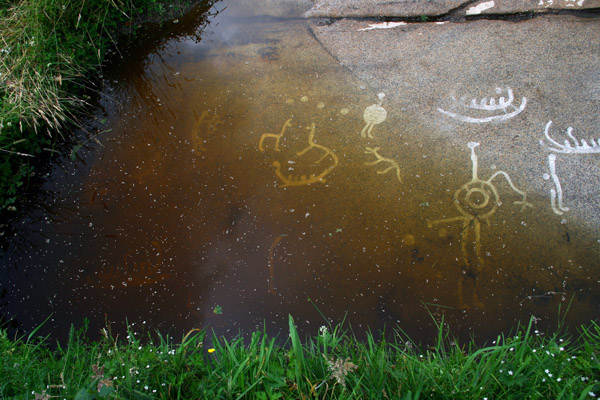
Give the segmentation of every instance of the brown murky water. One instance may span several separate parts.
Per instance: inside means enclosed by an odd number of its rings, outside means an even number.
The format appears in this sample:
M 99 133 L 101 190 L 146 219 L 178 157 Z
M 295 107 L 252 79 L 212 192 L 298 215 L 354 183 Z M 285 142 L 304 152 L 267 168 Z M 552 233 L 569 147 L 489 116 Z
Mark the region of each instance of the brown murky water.
M 265 326 L 270 333 L 285 331 L 291 313 L 304 331 L 316 333 L 323 320 L 316 308 L 335 323 L 346 318 L 356 333 L 398 326 L 416 339 L 428 339 L 434 330 L 432 318 L 446 321 L 457 335 L 486 340 L 536 315 L 540 329 L 554 328 L 559 310 L 572 302 L 567 321 L 573 325 L 599 316 L 598 245 L 590 227 L 548 224 L 547 194 L 528 191 L 527 182 L 503 171 L 511 166 L 494 165 L 495 156 L 476 144 L 452 146 L 433 139 L 417 118 L 386 110 L 385 99 L 354 78 L 321 48 L 301 19 L 229 18 L 226 11 L 204 23 L 201 41 L 185 23 L 179 28 L 183 34 L 170 36 L 119 61 L 105 83 L 102 104 L 73 161 L 67 156 L 49 175 L 42 204 L 15 224 L 16 233 L 3 253 L 2 312 L 15 317 L 26 330 L 52 315 L 46 328 L 59 336 L 85 316 L 96 329 L 107 321 L 141 322 L 176 334 L 197 327 L 212 327 L 220 334 L 231 335 Z

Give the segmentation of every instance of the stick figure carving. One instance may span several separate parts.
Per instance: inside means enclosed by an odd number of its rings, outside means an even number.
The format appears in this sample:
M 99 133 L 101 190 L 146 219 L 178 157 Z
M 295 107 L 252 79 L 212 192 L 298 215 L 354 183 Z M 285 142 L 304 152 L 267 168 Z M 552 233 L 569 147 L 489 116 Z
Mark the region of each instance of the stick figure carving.
M 557 174 L 556 173 L 556 154 L 548 154 L 548 162 L 550 174 L 546 173 L 542 175 L 545 180 L 549 180 L 551 176 L 553 181 L 555 185 L 556 189 L 550 189 L 551 199 L 551 205 L 552 209 L 557 215 L 561 215 L 565 212 L 569 211 L 568 207 L 564 206 L 563 201 L 563 194 L 561 185 Z
M 472 172 L 472 179 L 460 187 L 454 194 L 455 206 L 461 215 L 456 217 L 432 221 L 428 221 L 428 228 L 438 224 L 462 221 L 461 240 L 461 252 L 464 264 L 467 268 L 466 275 L 475 279 L 475 289 L 473 293 L 473 303 L 478 306 L 482 306 L 478 299 L 476 273 L 482 269 L 483 265 L 480 240 L 482 222 L 490 225 L 490 219 L 494 214 L 500 204 L 500 199 L 497 188 L 492 181 L 499 175 L 504 176 L 511 188 L 523 198 L 513 203 L 521 206 L 521 212 L 527 207 L 533 207 L 526 200 L 526 193 L 518 189 L 513 183 L 509 175 L 503 171 L 496 172 L 488 180 L 483 180 L 478 177 L 478 160 L 474 149 L 481 144 L 477 142 L 469 142 L 467 146 L 471 149 Z M 471 236 L 471 231 L 474 237 L 474 249 L 476 257 L 476 266 L 470 261 L 467 245 Z M 464 276 L 459 282 L 459 302 L 464 306 L 462 290 Z
M 361 131 L 361 136 L 364 138 L 373 138 L 372 131 L 373 127 L 385 121 L 387 117 L 387 111 L 381 106 L 385 93 L 379 93 L 378 96 L 379 100 L 379 104 L 374 104 L 366 108 L 364 111 L 363 117 L 366 124 Z
M 550 189 L 550 198 L 552 210 L 558 215 L 562 215 L 564 212 L 568 212 L 569 208 L 563 205 L 563 193 L 559 178 L 556 172 L 556 153 L 566 154 L 570 155 L 575 154 L 600 154 L 600 140 L 591 139 L 591 145 L 584 139 L 579 140 L 572 134 L 573 128 L 568 126 L 566 133 L 568 139 L 564 139 L 564 144 L 562 144 L 552 138 L 549 131 L 553 121 L 550 121 L 546 124 L 544 133 L 546 140 L 543 139 L 539 141 L 541 145 L 551 152 L 548 156 L 548 163 L 550 174 L 546 173 L 543 174 L 544 181 L 552 178 L 555 188 Z

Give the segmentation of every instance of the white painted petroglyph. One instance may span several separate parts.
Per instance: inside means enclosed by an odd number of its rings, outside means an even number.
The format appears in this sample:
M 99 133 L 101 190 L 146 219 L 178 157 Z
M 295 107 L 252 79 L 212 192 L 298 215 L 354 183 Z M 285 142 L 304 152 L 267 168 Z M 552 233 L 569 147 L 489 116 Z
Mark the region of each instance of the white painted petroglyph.
M 567 7 L 576 7 L 574 6 L 582 7 L 585 1 L 586 0 L 562 0 L 563 4 Z M 540 0 L 538 4 L 538 6 L 542 6 L 546 8 L 552 7 L 554 4 L 554 0 Z
M 437 111 L 461 121 L 471 123 L 483 123 L 495 121 L 504 121 L 514 117 L 519 114 L 525 109 L 527 101 L 525 96 L 521 98 L 521 103 L 518 107 L 513 104 L 514 100 L 513 90 L 509 86 L 506 89 L 496 88 L 496 94 L 499 95 L 506 91 L 507 97 L 501 96 L 497 99 L 492 97 L 489 100 L 485 97 L 480 100 L 473 98 L 469 104 L 464 96 L 458 100 L 452 97 L 455 102 L 455 107 L 466 111 L 473 110 L 476 112 L 494 113 L 499 111 L 503 113 L 494 115 L 478 117 L 466 115 L 460 112 L 448 111 L 438 107 Z
M 556 165 L 555 167 L 556 155 L 554 154 L 548 154 L 548 160 L 550 175 L 546 173 L 542 176 L 545 180 L 549 180 L 551 176 L 552 177 L 556 190 L 554 188 L 550 190 L 551 198 L 551 206 L 554 212 L 558 215 L 562 215 L 564 212 L 569 211 L 569 208 L 564 206 L 563 201 L 563 194 L 560 182 L 558 177 L 556 173 Z M 558 208 L 556 201 L 558 197 Z
M 379 100 L 379 104 L 374 104 L 366 108 L 364 111 L 363 117 L 366 124 L 361 131 L 361 136 L 363 137 L 374 138 L 371 132 L 374 126 L 384 122 L 387 117 L 387 111 L 381 106 L 385 93 L 379 93 L 378 96 Z
M 359 31 L 366 31 L 378 29 L 389 29 L 404 25 L 408 25 L 404 22 L 382 22 L 384 23 L 369 24 L 368 28 L 359 29 Z
M 569 140 L 564 140 L 564 145 L 562 145 L 550 137 L 549 131 L 552 121 L 550 121 L 546 124 L 545 131 L 545 136 L 549 144 L 545 143 L 543 139 L 540 140 L 540 144 L 549 150 L 557 153 L 574 154 L 583 154 L 600 153 L 600 137 L 597 141 L 591 138 L 591 146 L 584 140 L 579 141 L 573 136 L 572 132 L 573 128 L 568 126 L 567 132 L 567 136 L 571 139 L 573 143 L 569 142 Z
M 549 130 L 552 124 L 552 120 L 546 124 L 544 133 L 545 139 L 540 140 L 540 144 L 549 151 L 553 152 L 548 155 L 548 162 L 550 174 L 544 174 L 543 179 L 548 180 L 552 177 L 555 187 L 550 190 L 551 198 L 551 206 L 553 211 L 558 215 L 562 215 L 564 211 L 569 211 L 569 208 L 563 205 L 563 194 L 559 179 L 556 173 L 556 156 L 554 153 L 569 154 L 600 154 L 600 139 L 591 139 L 591 145 L 584 140 L 579 140 L 572 134 L 573 128 L 568 126 L 566 133 L 567 139 L 564 140 L 564 144 L 561 144 L 550 136 Z
M 494 1 L 490 1 L 482 3 L 481 3 L 476 6 L 472 7 L 471 7 L 466 11 L 466 15 L 477 15 L 484 11 L 494 7 L 495 5 Z
M 481 144 L 477 142 L 469 142 L 468 145 L 471 151 L 472 171 L 472 179 L 459 188 L 454 194 L 455 206 L 461 215 L 460 216 L 428 222 L 430 228 L 437 224 L 458 221 L 462 221 L 461 246 L 461 251 L 465 265 L 471 266 L 472 264 L 468 257 L 467 244 L 473 242 L 469 238 L 472 230 L 474 236 L 475 248 L 475 252 L 478 262 L 477 269 L 481 269 L 483 265 L 483 261 L 481 253 L 480 234 L 482 221 L 489 225 L 489 220 L 493 215 L 501 203 L 497 188 L 492 182 L 496 177 L 500 175 L 504 176 L 513 191 L 522 196 L 521 201 L 515 201 L 514 204 L 521 204 L 521 212 L 527 207 L 532 207 L 532 205 L 526 201 L 526 193 L 518 189 L 513 183 L 509 175 L 503 171 L 497 171 L 487 180 L 483 180 L 478 177 L 478 160 L 474 149 Z

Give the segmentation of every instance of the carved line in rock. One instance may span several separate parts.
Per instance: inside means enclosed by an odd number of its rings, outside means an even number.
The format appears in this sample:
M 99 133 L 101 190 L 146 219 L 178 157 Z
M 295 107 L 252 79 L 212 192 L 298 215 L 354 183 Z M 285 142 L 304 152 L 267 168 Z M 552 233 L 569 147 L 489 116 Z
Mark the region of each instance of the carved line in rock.
M 479 264 L 479 269 L 484 264 L 481 258 L 480 237 L 479 236 L 481 220 L 489 224 L 489 220 L 496 211 L 500 200 L 497 189 L 493 183 L 493 179 L 500 175 L 504 176 L 511 187 L 515 192 L 522 196 L 522 200 L 513 202 L 516 204 L 521 204 L 521 212 L 527 207 L 533 207 L 526 200 L 526 193 L 518 189 L 513 183 L 509 175 L 503 171 L 499 171 L 495 173 L 487 180 L 481 180 L 478 176 L 478 160 L 474 149 L 480 144 L 477 142 L 469 142 L 467 146 L 471 149 L 472 171 L 472 179 L 459 188 L 454 194 L 455 206 L 461 215 L 453 218 L 437 220 L 428 223 L 429 228 L 437 224 L 458 221 L 463 221 L 463 225 L 461 249 L 463 256 L 466 265 L 471 266 L 466 247 L 469 235 L 469 230 L 473 229 L 475 233 L 475 250 Z
M 550 174 L 544 172 L 543 177 L 546 181 L 552 178 L 555 188 L 550 189 L 550 201 L 553 212 L 559 215 L 563 215 L 563 213 L 569 211 L 569 208 L 563 205 L 563 193 L 559 178 L 556 172 L 556 155 L 553 153 L 568 154 L 600 154 L 600 140 L 591 139 L 591 145 L 584 140 L 579 140 L 572 134 L 573 128 L 568 126 L 566 133 L 567 139 L 561 144 L 550 136 L 550 128 L 553 121 L 549 121 L 546 125 L 544 131 L 545 140 L 540 140 L 540 144 L 549 151 L 554 152 L 548 155 L 548 165 Z
M 553 211 L 558 215 L 562 215 L 564 212 L 569 211 L 569 208 L 564 206 L 563 201 L 563 194 L 562 189 L 559 178 L 556 173 L 556 168 L 555 164 L 556 156 L 555 154 L 548 154 L 548 161 L 550 174 L 544 174 L 543 177 L 545 180 L 549 180 L 551 176 L 556 189 L 550 189 L 551 199 L 551 206 Z M 558 199 L 558 208 L 557 205 L 557 197 Z
M 290 175 L 286 176 L 282 173 L 281 163 L 274 160 L 272 164 L 275 169 L 275 174 L 283 183 L 282 187 L 307 185 L 318 182 L 325 183 L 325 177 L 338 166 L 339 160 L 336 154 L 329 148 L 314 142 L 314 138 L 316 127 L 314 122 L 305 129 L 310 130 L 308 137 L 308 146 L 295 154 L 298 156 L 302 156 L 310 150 L 315 149 L 322 152 L 322 156 L 314 164 L 318 164 L 329 157 L 333 162 L 318 174 L 295 176 Z M 291 126 L 292 117 L 283 124 L 280 134 L 264 133 L 259 140 L 259 150 L 264 153 L 264 141 L 268 138 L 275 138 L 275 150 L 280 151 L 279 145 L 281 139 L 285 133 L 286 129 Z
M 503 171 L 496 172 L 488 180 L 483 180 L 478 177 L 478 159 L 474 149 L 481 144 L 477 142 L 469 142 L 467 146 L 471 149 L 472 172 L 472 179 L 460 187 L 454 194 L 455 206 L 461 215 L 454 217 L 427 222 L 429 229 L 435 225 L 456 222 L 462 222 L 461 235 L 461 252 L 464 264 L 469 268 L 473 266 L 467 247 L 472 234 L 474 238 L 474 247 L 477 263 L 474 267 L 477 272 L 483 268 L 483 260 L 481 252 L 481 223 L 490 224 L 490 219 L 497 210 L 500 200 L 498 191 L 492 180 L 501 175 L 506 179 L 513 191 L 522 196 L 522 200 L 513 203 L 521 205 L 521 211 L 532 205 L 526 201 L 526 193 L 518 189 L 513 183 L 509 175 Z M 481 305 L 477 299 L 477 281 L 475 280 L 474 304 Z M 463 299 L 462 286 L 462 279 L 458 286 L 459 299 Z
M 513 104 L 514 100 L 514 95 L 511 88 L 507 87 L 506 89 L 496 88 L 496 94 L 499 95 L 506 91 L 507 97 L 500 96 L 498 100 L 492 96 L 489 100 L 485 97 L 480 100 L 473 98 L 469 104 L 466 100 L 466 97 L 462 97 L 458 100 L 453 97 L 457 111 L 449 111 L 438 107 L 436 111 L 463 122 L 472 123 L 485 123 L 495 121 L 504 121 L 512 118 L 519 114 L 525 109 L 527 102 L 526 98 L 522 96 L 521 103 L 518 107 Z M 499 114 L 481 117 L 477 117 L 466 114 L 473 110 L 480 112 L 490 113 L 503 112 Z
M 366 138 L 373 138 L 372 131 L 374 126 L 382 123 L 386 120 L 387 116 L 387 112 L 381 105 L 385 96 L 384 92 L 378 94 L 379 102 L 368 107 L 364 110 L 363 117 L 366 124 L 361 131 L 361 137 Z
M 217 125 L 223 123 L 217 114 L 211 114 L 206 110 L 201 113 L 200 118 L 195 114 L 195 121 L 191 131 L 192 148 L 195 153 L 197 151 L 202 152 L 209 150 L 204 147 L 204 139 L 215 132 Z
M 561 144 L 551 138 L 549 131 L 552 121 L 549 121 L 545 127 L 545 135 L 548 145 L 544 140 L 540 140 L 540 144 L 550 151 L 558 153 L 571 154 L 585 154 L 600 153 L 600 137 L 597 142 L 595 139 L 591 139 L 591 146 L 584 140 L 579 141 L 572 133 L 573 129 L 572 127 L 568 127 L 566 134 L 573 143 L 566 139 L 564 140 L 564 144 Z
M 369 147 L 365 147 L 365 154 L 373 154 L 377 159 L 374 161 L 369 162 L 365 162 L 365 165 L 371 166 L 379 163 L 384 162 L 391 164 L 392 165 L 387 168 L 376 173 L 380 174 L 384 174 L 394 169 L 396 170 L 396 175 L 399 181 L 402 182 L 400 168 L 396 161 L 392 159 L 385 157 L 381 156 L 378 152 L 380 148 L 379 147 L 373 148 Z

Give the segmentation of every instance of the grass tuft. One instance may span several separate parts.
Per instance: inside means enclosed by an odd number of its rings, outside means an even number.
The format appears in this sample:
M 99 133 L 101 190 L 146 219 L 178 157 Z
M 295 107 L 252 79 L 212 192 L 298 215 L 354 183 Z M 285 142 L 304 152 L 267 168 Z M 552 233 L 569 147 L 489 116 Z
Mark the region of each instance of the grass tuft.
M 92 88 L 91 82 L 101 74 L 107 52 L 114 47 L 119 36 L 135 34 L 139 21 L 174 17 L 185 10 L 190 1 L 169 2 L 164 0 L 8 0 L 0 2 L 0 211 L 15 210 L 21 187 L 27 184 L 29 177 L 33 173 L 32 160 L 47 150 L 52 151 L 52 143 L 65 132 L 65 128 L 79 124 L 77 116 L 87 104 L 85 92 Z
M 376 341 L 371 333 L 364 342 L 358 341 L 340 326 L 322 327 L 312 336 L 301 341 L 294 320 L 289 317 L 289 339 L 282 345 L 262 331 L 254 332 L 246 344 L 241 336 L 230 340 L 213 336 L 208 347 L 206 331 L 193 329 L 177 343 L 158 332 L 154 334 L 139 332 L 130 325 L 126 338 L 114 337 L 109 329 L 103 329 L 101 339 L 94 342 L 88 340 L 86 326 L 78 330 L 72 329 L 67 344 L 50 350 L 50 338 L 25 337 L 10 339 L 4 330 L 0 334 L 0 398 L 47 399 L 56 397 L 82 399 L 179 399 L 202 398 L 227 399 L 330 399 L 495 399 L 499 398 L 562 399 L 592 399 L 600 395 L 600 364 L 597 357 L 600 351 L 600 326 L 594 322 L 580 327 L 575 338 L 560 332 L 544 335 L 535 330 L 531 322 L 511 336 L 499 336 L 490 346 L 478 347 L 473 343 L 458 344 L 440 323 L 438 338 L 433 346 L 417 346 L 399 331 L 391 341 Z

